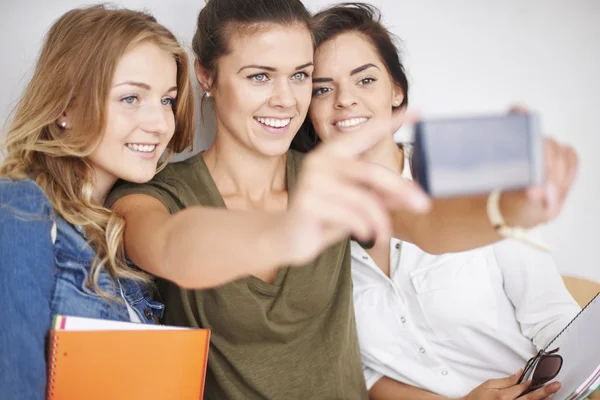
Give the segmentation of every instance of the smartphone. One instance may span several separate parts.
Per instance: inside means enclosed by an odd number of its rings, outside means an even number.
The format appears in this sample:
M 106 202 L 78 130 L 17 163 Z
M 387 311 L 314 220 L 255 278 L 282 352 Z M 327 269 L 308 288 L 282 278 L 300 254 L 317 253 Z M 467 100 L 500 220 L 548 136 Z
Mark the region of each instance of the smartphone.
M 515 114 L 422 120 L 415 125 L 415 136 L 411 164 L 414 178 L 432 198 L 465 196 L 488 193 L 496 189 L 501 190 L 519 189 L 541 184 L 544 178 L 543 141 L 537 115 L 528 113 L 513 113 Z

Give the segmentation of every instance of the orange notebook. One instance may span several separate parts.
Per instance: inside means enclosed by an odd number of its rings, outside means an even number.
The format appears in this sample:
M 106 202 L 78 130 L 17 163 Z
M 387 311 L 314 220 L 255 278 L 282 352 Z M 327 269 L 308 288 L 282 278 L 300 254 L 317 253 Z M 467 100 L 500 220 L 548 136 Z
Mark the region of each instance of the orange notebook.
M 202 399 L 211 331 L 204 329 L 193 329 L 82 318 L 58 315 L 54 318 L 53 327 L 50 333 L 48 389 L 48 400 L 119 400 L 162 400 L 166 399 L 197 400 Z

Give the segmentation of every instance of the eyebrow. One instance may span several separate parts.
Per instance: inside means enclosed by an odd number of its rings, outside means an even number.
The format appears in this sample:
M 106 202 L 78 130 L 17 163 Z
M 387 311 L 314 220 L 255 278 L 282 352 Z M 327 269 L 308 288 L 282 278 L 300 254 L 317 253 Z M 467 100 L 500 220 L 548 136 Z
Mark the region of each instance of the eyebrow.
M 128 85 L 138 87 L 143 89 L 149 91 L 151 90 L 151 86 L 147 84 L 142 82 L 130 81 L 126 81 L 113 86 L 116 87 L 126 85 Z M 177 86 L 173 86 L 166 91 L 168 92 L 177 91 L 178 87 Z
M 373 67 L 379 69 L 375 64 L 370 63 L 361 66 L 354 69 L 350 72 L 350 76 L 357 74 L 369 68 Z M 333 80 L 334 79 L 326 77 L 320 78 L 314 78 L 313 76 L 312 82 L 315 83 L 319 83 L 332 82 Z
M 312 81 L 313 84 L 316 83 L 332 82 L 334 80 L 331 78 L 313 78 Z
M 244 66 L 238 70 L 238 73 L 245 69 L 251 69 L 249 68 L 256 69 L 266 70 L 272 72 L 278 71 L 277 70 L 277 69 L 273 67 L 266 66 L 254 64 L 250 64 L 252 65 L 248 65 Z M 297 71 L 308 67 L 314 65 L 312 61 L 307 63 L 303 64 L 296 67 L 295 70 Z
M 350 74 L 351 76 L 361 72 L 369 68 L 373 67 L 379 69 L 377 66 L 371 63 L 369 63 L 356 68 L 352 70 Z

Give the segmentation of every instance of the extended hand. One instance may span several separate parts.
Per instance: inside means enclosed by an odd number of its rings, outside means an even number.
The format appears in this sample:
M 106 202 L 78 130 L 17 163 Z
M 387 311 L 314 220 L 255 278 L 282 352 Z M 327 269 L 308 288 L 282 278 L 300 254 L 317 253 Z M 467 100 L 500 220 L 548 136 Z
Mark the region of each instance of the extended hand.
M 523 400 L 539 400 L 544 399 L 552 394 L 557 392 L 560 388 L 560 384 L 555 382 L 520 397 L 520 394 L 524 392 L 530 384 L 530 381 L 519 384 L 517 383 L 522 371 L 518 371 L 516 374 L 502 379 L 492 379 L 485 382 L 476 388 L 461 400 L 512 400 L 516 399 Z

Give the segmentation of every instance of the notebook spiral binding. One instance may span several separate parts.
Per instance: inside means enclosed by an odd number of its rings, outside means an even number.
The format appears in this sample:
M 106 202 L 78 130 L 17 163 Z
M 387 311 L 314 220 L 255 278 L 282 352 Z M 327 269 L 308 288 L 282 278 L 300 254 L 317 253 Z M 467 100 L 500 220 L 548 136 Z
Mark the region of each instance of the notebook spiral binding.
M 49 363 L 48 368 L 47 391 L 47 399 L 52 399 L 54 395 L 54 379 L 56 367 L 58 346 L 58 336 L 52 333 L 51 338 L 51 344 L 49 350 Z
M 571 325 L 585 310 L 588 306 L 595 302 L 598 298 L 599 298 L 600 294 L 599 292 L 594 298 L 587 303 L 585 307 L 583 307 L 581 311 L 570 321 L 564 329 L 560 331 L 556 337 L 544 348 L 544 352 L 547 352 L 548 350 L 551 346 Z

